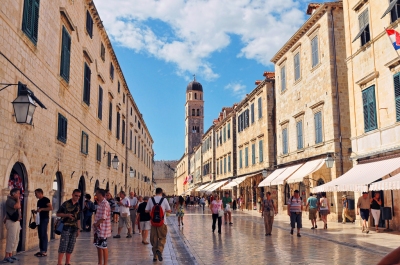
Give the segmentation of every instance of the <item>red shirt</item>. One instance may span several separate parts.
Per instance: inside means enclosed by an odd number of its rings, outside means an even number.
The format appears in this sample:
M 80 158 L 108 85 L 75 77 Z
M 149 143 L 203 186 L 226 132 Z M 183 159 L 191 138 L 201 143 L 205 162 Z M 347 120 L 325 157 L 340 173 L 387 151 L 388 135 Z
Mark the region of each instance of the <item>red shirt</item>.
M 104 219 L 104 220 L 100 225 L 100 227 L 94 227 L 94 233 L 97 233 L 98 237 L 102 238 L 106 238 L 111 236 L 111 223 L 110 214 L 111 210 L 108 201 L 104 198 L 102 202 L 98 204 L 98 205 L 95 217 L 95 223 L 99 220 Z

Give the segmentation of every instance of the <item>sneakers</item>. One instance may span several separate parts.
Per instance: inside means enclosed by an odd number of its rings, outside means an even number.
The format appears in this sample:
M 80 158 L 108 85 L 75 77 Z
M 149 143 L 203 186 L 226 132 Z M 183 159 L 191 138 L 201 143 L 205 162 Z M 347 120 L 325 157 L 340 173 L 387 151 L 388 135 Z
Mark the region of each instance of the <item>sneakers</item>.
M 125 237 L 128 238 L 132 238 L 132 236 L 133 235 L 129 234 Z
M 14 263 L 14 260 L 9 257 L 7 258 L 3 258 L 5 259 L 1 262 L 6 263 Z
M 113 236 L 113 238 L 121 238 L 121 236 L 117 234 L 118 235 Z
M 17 257 L 13 256 L 9 258 L 13 259 L 12 260 L 18 261 L 19 259 Z

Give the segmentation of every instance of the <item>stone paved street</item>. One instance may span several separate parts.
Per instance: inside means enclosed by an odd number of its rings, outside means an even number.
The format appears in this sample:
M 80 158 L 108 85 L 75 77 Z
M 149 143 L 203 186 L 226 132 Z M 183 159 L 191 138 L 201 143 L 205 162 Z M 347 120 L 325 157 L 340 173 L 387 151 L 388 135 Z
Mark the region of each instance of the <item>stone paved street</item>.
M 399 234 L 378 233 L 372 232 L 368 235 L 364 234 L 353 224 L 341 224 L 329 223 L 329 230 L 325 231 L 321 229 L 311 230 L 308 221 L 304 221 L 304 227 L 301 238 L 294 237 L 289 234 L 290 230 L 286 216 L 277 216 L 271 237 L 265 237 L 261 218 L 257 212 L 235 212 L 233 218 L 234 226 L 223 226 L 221 235 L 211 233 L 211 217 L 208 210 L 203 214 L 199 208 L 195 207 L 187 209 L 184 220 L 184 227 L 179 229 L 177 225 L 176 218 L 171 215 L 168 219 L 169 234 L 166 247 L 163 255 L 164 261 L 155 264 L 340 264 L 361 264 L 366 265 L 375 264 L 387 253 L 398 246 Z M 123 231 L 121 239 L 109 239 L 110 259 L 109 265 L 153 264 L 150 245 L 142 246 L 140 236 L 136 233 L 132 239 L 125 239 Z M 70 264 L 97 264 L 97 256 L 89 233 L 82 233 L 78 241 Z M 32 250 L 19 254 L 20 261 L 13 264 L 45 265 L 50 264 L 57 264 L 57 256 L 58 240 L 50 242 L 49 256 L 45 258 L 37 258 L 32 255 L 38 250 Z M 318 223 L 322 228 L 322 222 Z

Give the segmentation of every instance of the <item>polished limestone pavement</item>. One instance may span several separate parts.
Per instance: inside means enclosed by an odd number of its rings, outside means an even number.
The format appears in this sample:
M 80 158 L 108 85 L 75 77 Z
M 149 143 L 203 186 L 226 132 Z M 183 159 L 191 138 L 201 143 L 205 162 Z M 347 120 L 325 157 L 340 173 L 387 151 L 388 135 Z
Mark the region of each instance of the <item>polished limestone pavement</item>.
M 311 231 L 309 223 L 305 219 L 301 239 L 290 235 L 289 230 L 288 217 L 283 215 L 276 218 L 271 236 L 264 236 L 263 220 L 256 211 L 234 212 L 233 217 L 234 226 L 222 225 L 222 235 L 211 232 L 211 216 L 208 208 L 204 213 L 197 207 L 189 207 L 186 211 L 183 227 L 178 227 L 176 218 L 172 215 L 167 220 L 169 232 L 165 249 L 163 254 L 164 262 L 152 262 L 151 246 L 141 244 L 141 236 L 136 234 L 130 239 L 125 238 L 126 231 L 121 234 L 121 239 L 109 238 L 110 265 L 159 264 L 239 264 L 247 265 L 254 264 L 338 264 L 360 264 L 364 265 L 375 264 L 386 254 L 397 246 L 399 234 L 387 233 L 378 233 L 362 234 L 355 224 L 340 224 L 330 223 L 328 230 L 319 229 Z M 97 253 L 95 248 L 92 244 L 92 235 L 88 233 L 81 233 L 71 260 L 71 265 L 80 264 L 97 264 Z M 33 250 L 17 254 L 20 260 L 14 264 L 44 265 L 51 264 L 57 264 L 57 252 L 59 241 L 55 240 L 50 243 L 48 257 L 42 258 L 33 257 L 37 250 Z M 118 229 L 114 223 L 113 230 Z M 318 223 L 322 228 L 322 222 Z

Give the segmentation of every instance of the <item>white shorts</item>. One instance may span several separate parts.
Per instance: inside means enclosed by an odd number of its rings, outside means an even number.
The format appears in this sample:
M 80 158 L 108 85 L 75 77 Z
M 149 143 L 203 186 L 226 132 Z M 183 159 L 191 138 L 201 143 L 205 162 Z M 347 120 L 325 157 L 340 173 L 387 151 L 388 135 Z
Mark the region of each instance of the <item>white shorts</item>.
M 141 220 L 140 225 L 141 230 L 149 230 L 151 229 L 151 225 L 150 221 L 146 221 L 142 222 Z

